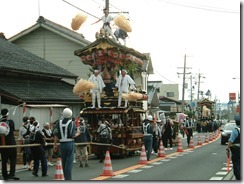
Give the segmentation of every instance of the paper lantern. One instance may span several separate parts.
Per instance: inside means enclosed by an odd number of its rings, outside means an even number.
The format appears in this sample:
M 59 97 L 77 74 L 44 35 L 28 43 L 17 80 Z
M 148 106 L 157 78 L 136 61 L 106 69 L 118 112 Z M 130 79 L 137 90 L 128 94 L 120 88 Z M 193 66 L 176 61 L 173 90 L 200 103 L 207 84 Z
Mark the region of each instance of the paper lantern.
M 112 58 L 113 54 L 113 51 L 112 50 L 108 50 L 107 54 L 108 52 L 108 56 L 111 56 Z
M 103 56 L 103 51 L 102 50 L 98 50 L 97 53 L 98 56 Z
M 86 61 L 86 56 L 82 55 L 81 57 L 81 61 L 84 61 L 82 62 Z
M 118 52 L 113 52 L 113 58 L 118 58 L 118 54 L 119 56 Z
M 125 59 L 125 54 L 124 53 L 120 53 L 119 55 L 119 59 Z
M 131 54 L 126 54 L 126 58 L 127 60 L 131 60 L 131 56 L 132 58 Z
M 87 55 L 86 58 L 88 61 L 92 60 L 92 55 Z

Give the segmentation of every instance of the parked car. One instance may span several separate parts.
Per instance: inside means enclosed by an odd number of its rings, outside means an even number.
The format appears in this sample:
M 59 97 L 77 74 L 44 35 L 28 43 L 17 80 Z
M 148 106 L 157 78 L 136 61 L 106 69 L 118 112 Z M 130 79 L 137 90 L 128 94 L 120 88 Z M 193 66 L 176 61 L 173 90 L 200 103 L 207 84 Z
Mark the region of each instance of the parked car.
M 227 123 L 223 126 L 224 127 L 220 129 L 221 133 L 221 143 L 222 145 L 227 144 L 225 143 L 229 141 L 228 140 L 233 130 L 233 129 L 237 127 L 236 124 L 237 123 Z

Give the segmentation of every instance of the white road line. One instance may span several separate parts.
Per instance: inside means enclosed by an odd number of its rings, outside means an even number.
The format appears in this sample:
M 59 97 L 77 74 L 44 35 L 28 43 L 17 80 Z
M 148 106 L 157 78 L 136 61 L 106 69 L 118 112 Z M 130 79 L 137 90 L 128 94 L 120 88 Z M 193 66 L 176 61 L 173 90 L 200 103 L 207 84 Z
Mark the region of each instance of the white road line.
M 147 168 L 145 169 L 149 168 L 152 168 L 154 166 L 146 165 L 140 168 Z
M 141 170 L 132 170 L 130 171 L 126 172 L 128 173 L 137 173 L 143 171 Z
M 179 158 L 177 157 L 172 157 L 174 156 L 168 158 L 172 159 Z
M 227 175 L 228 172 L 217 172 L 216 175 Z
M 159 161 L 165 162 L 170 161 L 170 159 L 164 159 L 162 160 Z
M 224 178 L 222 177 L 213 177 L 208 180 L 222 180 Z
M 220 170 L 226 170 L 227 171 L 228 170 L 227 167 L 224 167 Z M 231 170 L 233 168 L 231 167 L 228 169 Z
M 154 165 L 159 165 L 163 163 L 161 162 L 155 162 L 150 164 Z
M 129 175 L 125 175 L 121 174 L 119 175 L 114 176 L 111 178 L 124 178 L 128 176 Z

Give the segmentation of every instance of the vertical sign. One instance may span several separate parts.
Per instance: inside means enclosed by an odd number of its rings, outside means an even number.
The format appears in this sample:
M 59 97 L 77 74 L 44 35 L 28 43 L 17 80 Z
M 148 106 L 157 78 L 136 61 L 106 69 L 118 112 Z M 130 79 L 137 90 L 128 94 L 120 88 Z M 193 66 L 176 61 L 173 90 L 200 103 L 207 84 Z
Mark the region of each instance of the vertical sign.
M 229 100 L 232 101 L 236 101 L 236 93 L 229 93 Z

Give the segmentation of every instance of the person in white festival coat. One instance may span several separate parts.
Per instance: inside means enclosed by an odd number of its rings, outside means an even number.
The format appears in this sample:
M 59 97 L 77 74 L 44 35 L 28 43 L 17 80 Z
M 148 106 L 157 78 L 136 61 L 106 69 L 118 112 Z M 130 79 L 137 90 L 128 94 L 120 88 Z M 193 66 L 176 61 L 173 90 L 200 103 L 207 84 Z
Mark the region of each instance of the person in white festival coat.
M 95 108 L 95 103 L 97 98 L 98 109 L 99 108 L 101 108 L 101 97 L 100 93 L 102 93 L 102 91 L 105 86 L 104 82 L 102 78 L 99 74 L 99 70 L 94 70 L 94 74 L 90 76 L 90 79 L 89 77 L 88 81 L 93 83 L 95 84 L 95 88 L 91 89 L 90 91 L 92 95 L 92 108 Z
M 127 76 L 127 71 L 123 69 L 121 72 L 120 76 L 119 76 L 115 85 L 118 89 L 119 94 L 118 99 L 118 107 L 122 106 L 121 105 L 122 95 L 124 93 L 128 93 L 129 91 L 129 86 L 132 89 L 136 89 L 135 87 L 135 83 L 133 79 L 128 75 Z M 128 100 L 126 98 L 125 100 L 125 105 L 123 106 L 127 107 Z

